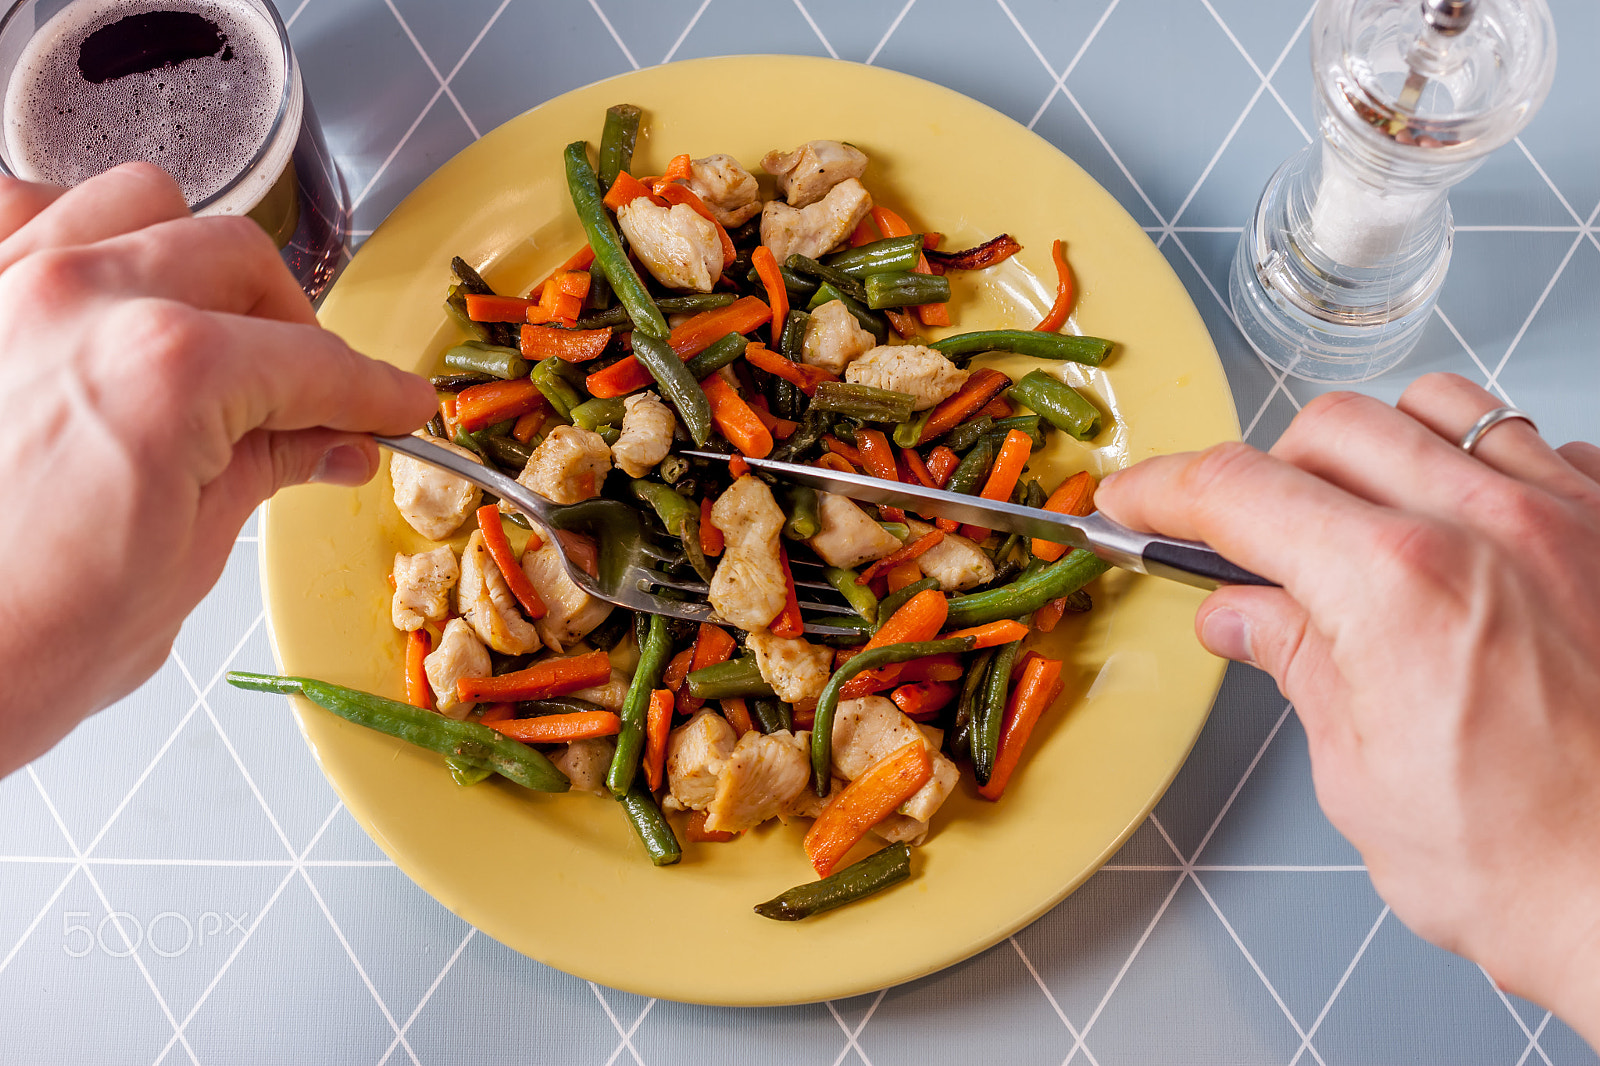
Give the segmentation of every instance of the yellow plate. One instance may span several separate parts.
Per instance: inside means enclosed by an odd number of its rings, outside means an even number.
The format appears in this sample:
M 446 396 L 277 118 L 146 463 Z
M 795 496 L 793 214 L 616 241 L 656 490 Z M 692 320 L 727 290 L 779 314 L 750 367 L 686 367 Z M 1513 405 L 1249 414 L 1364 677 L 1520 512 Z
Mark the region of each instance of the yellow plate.
M 492 937 L 546 964 L 633 993 L 714 1004 L 770 1005 L 848 996 L 924 975 L 986 948 L 1045 912 L 1089 876 L 1143 819 L 1176 772 L 1207 715 L 1223 670 L 1193 639 L 1194 589 L 1114 572 L 1095 585 L 1095 610 L 1065 623 L 1047 643 L 1067 656 L 1066 694 L 1043 722 L 1003 802 L 982 802 L 968 778 L 939 814 L 930 840 L 914 853 L 913 878 L 867 903 L 794 924 L 757 918 L 751 906 L 813 876 L 799 846 L 804 826 L 771 824 L 730 845 L 687 845 L 680 866 L 652 868 L 614 802 L 590 795 L 541 796 L 506 782 L 458 789 L 439 758 L 297 702 L 300 725 L 322 768 L 357 821 L 421 888 Z M 1055 148 L 997 112 L 939 86 L 884 70 L 825 60 L 760 56 L 684 62 L 627 75 L 559 97 L 509 122 L 468 148 L 421 185 L 369 239 L 328 297 L 321 320 L 362 350 L 426 373 L 454 336 L 440 308 L 453 254 L 480 265 L 501 291 L 523 291 L 580 246 L 583 238 L 564 188 L 560 149 L 578 138 L 598 142 L 605 107 L 631 101 L 647 111 L 634 172 L 659 173 L 673 154 L 729 152 L 754 169 L 764 152 L 821 137 L 848 140 L 869 154 L 868 189 L 919 227 L 941 230 L 953 249 L 1009 231 L 1025 250 L 996 269 L 952 277 L 957 328 L 1032 327 L 1055 293 L 1050 240 L 1065 237 L 1079 288 L 1075 328 L 1119 342 L 1103 373 L 1045 364 L 1091 390 L 1116 420 L 1090 447 L 1060 435 L 1034 469 L 1049 486 L 1073 469 L 1104 471 L 1143 457 L 1238 437 L 1230 391 L 1201 318 L 1167 263 L 1115 200 Z M 402 641 L 389 624 L 387 575 L 394 554 L 426 545 L 398 518 L 383 474 L 359 491 L 312 487 L 282 493 L 264 517 L 264 587 L 275 648 L 283 670 L 400 696 Z M 1038 363 L 1012 358 L 995 363 L 1015 375 Z

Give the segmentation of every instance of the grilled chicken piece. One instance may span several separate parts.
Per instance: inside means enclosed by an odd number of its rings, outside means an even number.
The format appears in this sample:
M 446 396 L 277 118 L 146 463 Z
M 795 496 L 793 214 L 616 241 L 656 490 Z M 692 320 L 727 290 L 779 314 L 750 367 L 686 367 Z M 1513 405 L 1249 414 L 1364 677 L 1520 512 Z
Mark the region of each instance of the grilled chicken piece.
M 614 608 L 612 604 L 591 596 L 571 580 L 562 565 L 560 544 L 548 530 L 540 527 L 538 532 L 544 544 L 536 551 L 526 551 L 521 558 L 522 569 L 546 606 L 547 614 L 532 624 L 541 642 L 552 651 L 561 652 L 575 644 L 604 621 Z
M 819 491 L 819 532 L 807 542 L 829 567 L 854 568 L 865 562 L 880 559 L 901 547 L 901 542 L 869 517 L 855 502 L 846 497 Z
M 770 201 L 763 208 L 761 224 L 761 243 L 766 245 L 781 265 L 789 255 L 797 253 L 812 258 L 823 256 L 846 240 L 871 210 L 872 198 L 858 180 L 850 178 L 833 187 L 821 200 L 803 208 L 796 208 L 776 200 Z
M 470 625 L 484 643 L 502 654 L 522 654 L 538 648 L 541 642 L 533 624 L 522 615 L 520 606 L 507 585 L 504 577 L 485 546 L 482 531 L 474 530 L 463 552 L 458 597 L 458 612 Z
M 773 686 L 779 700 L 791 703 L 819 698 L 829 678 L 833 661 L 832 649 L 814 645 L 802 639 L 782 638 L 763 629 L 753 631 L 748 635 L 747 646 L 754 652 L 762 679 Z
M 431 540 L 443 540 L 451 537 L 481 502 L 482 492 L 476 485 L 438 468 L 400 454 L 391 454 L 389 460 L 396 507 L 408 523 L 421 535 Z M 475 462 L 482 462 L 479 456 L 466 449 L 424 433 L 417 433 L 421 439 L 446 448 Z
M 669 790 L 661 805 L 668 810 L 705 810 L 717 794 L 718 777 L 725 763 L 734 751 L 737 739 L 732 728 L 718 713 L 703 709 L 683 725 L 670 732 L 667 747 L 666 766 Z
M 626 694 L 630 686 L 631 676 L 613 668 L 609 680 L 603 684 L 569 693 L 572 697 L 592 702 L 614 712 L 620 712 L 625 702 Z
M 787 588 L 780 563 L 778 537 L 785 518 L 774 499 L 770 488 L 756 477 L 747 474 L 737 479 L 716 501 L 712 509 L 712 523 L 724 533 L 725 547 L 709 587 L 709 600 L 714 609 L 729 622 L 747 631 L 767 628 L 784 608 Z
M 789 153 L 769 152 L 761 161 L 762 168 L 776 177 L 779 189 L 790 207 L 802 208 L 820 200 L 834 187 L 847 179 L 859 179 L 864 173 L 868 163 L 867 156 L 853 145 L 831 140 L 810 141 Z
M 830 300 L 812 311 L 806 325 L 801 356 L 801 362 L 825 369 L 837 375 L 843 374 L 848 364 L 871 350 L 877 343 L 874 334 L 863 328 L 841 300 Z
M 396 628 L 403 631 L 414 631 L 422 628 L 427 622 L 443 620 L 449 612 L 449 594 L 459 578 L 459 567 L 453 550 L 447 545 L 441 545 L 429 551 L 410 556 L 396 553 L 392 574 L 395 588 L 392 600 L 391 617 Z
M 574 504 L 598 495 L 611 465 L 611 451 L 598 433 L 575 426 L 565 425 L 554 428 L 531 454 L 517 482 L 557 504 Z
M 424 669 L 439 713 L 456 720 L 464 719 L 476 702 L 457 698 L 456 682 L 462 677 L 490 677 L 492 667 L 489 652 L 478 639 L 471 626 L 461 618 L 453 618 L 446 625 L 438 645 L 424 660 Z
M 716 154 L 691 162 L 691 176 L 682 183 L 699 197 L 719 223 L 728 228 L 742 225 L 761 210 L 760 190 L 756 179 L 734 157 L 724 154 Z
M 573 790 L 592 792 L 603 795 L 606 791 L 605 779 L 614 753 L 613 743 L 608 737 L 582 739 L 570 742 L 559 752 L 551 756 L 551 762 L 569 778 Z
M 877 346 L 850 364 L 843 373 L 847 381 L 910 394 L 915 398 L 913 411 L 927 410 L 957 392 L 969 376 L 969 371 L 957 367 L 940 352 L 920 345 L 904 344 Z
M 943 592 L 959 592 L 985 584 L 994 578 L 995 568 L 991 559 L 975 542 L 959 534 L 947 532 L 942 541 L 918 557 L 917 562 L 924 575 L 937 579 Z M 908 516 L 907 523 L 910 530 L 908 541 L 913 541 L 931 531 L 935 528 Z
M 709 293 L 720 278 L 723 266 L 723 249 L 716 227 L 684 203 L 663 207 L 643 196 L 621 206 L 617 213 L 619 227 L 636 255 L 654 277 L 667 288 Z
M 833 768 L 836 773 L 853 780 L 875 764 L 914 740 L 928 746 L 933 765 L 933 777 L 898 809 L 900 813 L 923 822 L 928 822 L 954 788 L 960 774 L 955 764 L 930 744 L 915 722 L 905 716 L 891 700 L 877 695 L 843 702 L 838 705 L 833 730 Z
M 651 390 L 627 396 L 624 401 L 625 413 L 619 438 L 611 447 L 611 457 L 616 466 L 633 478 L 644 478 L 667 456 L 672 442 L 676 421 L 674 414 Z
M 742 832 L 778 815 L 806 785 L 810 776 L 809 757 L 795 736 L 785 730 L 766 735 L 753 731 L 742 736 L 718 774 L 715 796 L 707 807 L 706 828 L 711 831 Z

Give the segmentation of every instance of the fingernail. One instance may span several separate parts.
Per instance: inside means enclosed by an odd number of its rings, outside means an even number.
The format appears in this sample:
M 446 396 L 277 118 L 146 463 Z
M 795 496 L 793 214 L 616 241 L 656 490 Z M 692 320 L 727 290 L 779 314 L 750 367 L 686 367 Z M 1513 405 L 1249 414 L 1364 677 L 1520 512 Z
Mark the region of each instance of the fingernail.
M 369 480 L 374 472 L 367 453 L 360 448 L 352 445 L 343 445 L 334 448 L 324 454 L 310 480 L 315 483 L 321 483 L 350 486 L 358 486 Z
M 1114 470 L 1104 475 L 1101 479 L 1098 487 L 1103 489 L 1109 485 L 1120 476 L 1121 470 Z
M 1212 653 L 1224 658 L 1247 663 L 1254 663 L 1249 620 L 1240 612 L 1226 608 L 1220 608 L 1210 613 L 1203 621 L 1200 635 L 1202 644 Z

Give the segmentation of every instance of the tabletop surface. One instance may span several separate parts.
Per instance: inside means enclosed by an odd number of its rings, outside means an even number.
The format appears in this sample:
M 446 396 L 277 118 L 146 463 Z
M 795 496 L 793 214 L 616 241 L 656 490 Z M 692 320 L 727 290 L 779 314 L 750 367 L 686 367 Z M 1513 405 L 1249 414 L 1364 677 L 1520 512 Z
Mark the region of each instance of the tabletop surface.
M 1268 677 L 1234 666 L 1194 752 L 1153 815 L 1100 873 L 1041 920 L 979 956 L 918 982 L 847 1000 L 782 1009 L 722 1009 L 651 1000 L 588 983 L 523 958 L 473 930 L 420 891 L 381 854 L 338 803 L 285 709 L 217 683 L 226 668 L 269 670 L 253 522 L 243 534 L 220 584 L 189 620 L 163 668 L 146 686 L 0 785 L 0 1061 L 24 1063 L 834 1063 L 1314 1063 L 1567 1064 L 1597 1061 L 1570 1029 L 1541 1009 L 1500 992 L 1479 968 L 1413 937 L 1376 896 L 1358 855 L 1317 810 L 1302 727 Z M 883 65 L 951 86 L 1027 124 L 1088 169 L 1145 228 L 1188 288 L 1218 344 L 1249 442 L 1267 447 L 1318 389 L 1271 373 L 1245 346 L 1226 309 L 1227 270 L 1242 223 L 1275 165 L 1306 142 L 1311 125 L 1305 0 L 290 0 L 283 8 L 314 102 L 355 198 L 358 242 L 424 177 L 481 133 L 556 94 L 645 64 L 732 53 L 801 53 Z M 1437 311 L 1414 355 L 1363 390 L 1392 401 L 1421 372 L 1454 370 L 1529 410 L 1549 440 L 1600 439 L 1600 152 L 1595 146 L 1600 74 L 1581 46 L 1600 37 L 1600 7 L 1591 0 L 1551 0 L 1565 54 L 1547 104 L 1528 130 L 1452 193 L 1456 253 Z

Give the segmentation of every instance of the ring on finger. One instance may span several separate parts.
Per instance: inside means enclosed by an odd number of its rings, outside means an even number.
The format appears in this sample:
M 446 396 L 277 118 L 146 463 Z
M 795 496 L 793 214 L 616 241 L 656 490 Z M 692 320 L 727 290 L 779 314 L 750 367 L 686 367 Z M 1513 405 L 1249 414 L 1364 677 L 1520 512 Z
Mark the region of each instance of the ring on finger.
M 1494 427 L 1506 421 L 1519 420 L 1526 422 L 1537 433 L 1539 428 L 1529 414 L 1514 407 L 1504 406 L 1489 410 L 1471 426 L 1458 442 L 1460 449 L 1471 455 L 1485 435 Z

